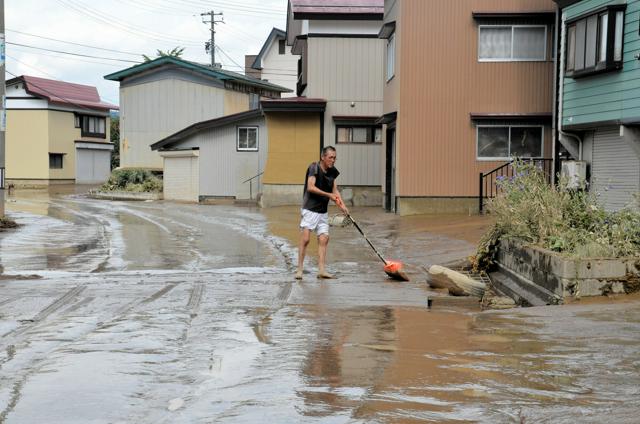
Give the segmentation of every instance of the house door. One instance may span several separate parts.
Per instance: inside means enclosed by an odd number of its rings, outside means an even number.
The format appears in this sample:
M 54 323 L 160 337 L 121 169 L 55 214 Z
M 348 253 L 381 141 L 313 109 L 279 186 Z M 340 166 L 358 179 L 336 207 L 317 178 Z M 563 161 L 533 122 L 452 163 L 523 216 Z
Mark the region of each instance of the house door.
M 385 191 L 385 210 L 392 212 L 396 212 L 396 197 L 395 188 L 396 184 L 395 155 L 395 150 L 396 132 L 395 128 L 389 128 L 386 133 L 386 149 L 385 184 L 386 182 Z
M 179 157 L 164 157 L 163 191 L 164 199 L 189 202 L 199 202 L 199 157 L 186 155 Z
M 99 149 L 76 148 L 76 184 L 99 184 L 103 183 L 109 178 L 110 172 L 111 150 Z

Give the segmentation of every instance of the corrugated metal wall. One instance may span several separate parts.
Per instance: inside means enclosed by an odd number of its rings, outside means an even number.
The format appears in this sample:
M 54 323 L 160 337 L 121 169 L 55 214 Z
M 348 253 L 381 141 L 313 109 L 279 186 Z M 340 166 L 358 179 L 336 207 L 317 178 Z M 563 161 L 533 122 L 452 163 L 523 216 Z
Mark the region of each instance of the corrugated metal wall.
M 473 11 L 553 11 L 556 5 L 550 0 L 475 0 L 436 2 L 417 0 L 403 0 L 398 35 L 402 38 L 397 56 L 402 72 L 400 83 L 401 94 L 398 121 L 398 196 L 478 196 L 478 173 L 490 171 L 501 163 L 476 161 L 476 130 L 469 113 L 551 113 L 553 98 L 553 71 L 552 52 L 548 52 L 548 62 L 514 62 L 478 63 L 478 27 L 472 16 Z M 551 136 L 547 131 L 544 138 Z
M 250 199 L 250 184 L 244 181 L 264 171 L 268 147 L 266 127 L 264 123 L 264 117 L 202 132 L 179 144 L 178 148 L 200 147 L 200 196 L 217 196 L 234 197 L 238 199 Z M 236 136 L 237 126 L 258 126 L 258 152 L 236 152 Z M 253 180 L 252 195 L 254 199 L 257 193 L 261 191 L 261 176 Z
M 308 97 L 319 97 L 327 100 L 324 129 L 324 145 L 336 145 L 336 134 L 333 116 L 382 116 L 384 73 L 383 59 L 385 42 L 376 38 L 349 38 L 333 37 L 331 38 L 308 38 L 308 64 L 309 74 L 306 92 Z M 365 146 L 359 145 L 337 145 L 339 160 L 338 168 L 342 174 L 339 180 L 339 185 L 358 185 L 379 186 L 382 182 L 381 166 L 382 144 Z
M 346 185 L 353 186 L 380 186 L 382 182 L 381 167 L 377 164 L 381 163 L 382 157 L 382 147 L 380 143 L 363 145 L 355 144 L 338 144 L 336 147 L 337 158 L 336 167 L 341 173 L 337 183 L 342 186 Z
M 597 194 L 600 201 L 607 210 L 618 210 L 629 204 L 633 199 L 632 194 L 640 191 L 640 159 L 632 148 L 619 134 L 619 127 L 607 127 L 595 131 L 593 135 L 593 144 L 591 174 L 592 188 Z
M 224 90 L 177 79 L 166 79 L 120 88 L 121 138 L 121 167 L 139 167 L 162 168 L 162 160 L 158 153 L 150 150 L 150 145 L 194 123 L 224 115 Z

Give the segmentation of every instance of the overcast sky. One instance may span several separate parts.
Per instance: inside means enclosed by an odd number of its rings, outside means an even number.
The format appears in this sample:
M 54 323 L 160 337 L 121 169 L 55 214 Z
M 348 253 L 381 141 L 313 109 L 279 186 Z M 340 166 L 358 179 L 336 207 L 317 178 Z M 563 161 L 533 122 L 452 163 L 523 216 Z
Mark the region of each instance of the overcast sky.
M 225 69 L 241 72 L 245 54 L 257 54 L 273 26 L 285 29 L 287 0 L 102 0 L 5 0 L 5 22 L 7 43 L 6 49 L 7 61 L 7 79 L 13 78 L 12 74 L 37 76 L 96 86 L 103 100 L 118 104 L 118 83 L 104 80 L 102 76 L 135 65 L 126 61 L 142 61 L 141 54 L 155 56 L 156 49 L 169 50 L 177 46 L 186 47 L 182 58 L 207 63 L 211 61 L 204 49 L 204 44 L 209 38 L 209 25 L 202 23 L 201 13 L 207 11 L 223 12 L 225 24 L 216 25 L 216 43 L 229 57 L 216 52 L 216 61 L 222 63 Z M 74 56 L 40 49 L 46 49 L 97 57 L 97 58 Z M 91 47 L 79 46 L 71 43 L 83 44 Z

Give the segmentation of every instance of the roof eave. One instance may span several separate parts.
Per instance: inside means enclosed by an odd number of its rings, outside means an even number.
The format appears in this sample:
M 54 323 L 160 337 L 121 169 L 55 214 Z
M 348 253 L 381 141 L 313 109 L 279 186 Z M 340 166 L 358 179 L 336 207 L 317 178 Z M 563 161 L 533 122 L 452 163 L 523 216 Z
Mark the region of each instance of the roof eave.
M 242 112 L 196 123 L 189 126 L 157 142 L 150 145 L 151 150 L 155 151 L 160 149 L 177 143 L 181 141 L 185 138 L 191 135 L 206 129 L 210 129 L 219 127 L 248 119 L 255 118 L 262 116 L 262 111 L 258 109 Z
M 268 50 L 269 47 L 278 36 L 282 36 L 286 41 L 286 32 L 283 31 L 275 27 L 274 26 L 253 63 L 251 67 L 253 69 L 262 70 L 262 59 L 264 55 Z

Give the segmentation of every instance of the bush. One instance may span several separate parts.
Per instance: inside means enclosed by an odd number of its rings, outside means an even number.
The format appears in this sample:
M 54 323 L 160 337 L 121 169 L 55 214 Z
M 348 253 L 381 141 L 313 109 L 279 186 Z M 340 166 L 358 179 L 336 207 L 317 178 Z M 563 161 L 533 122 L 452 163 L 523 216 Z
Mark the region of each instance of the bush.
M 475 267 L 485 269 L 492 264 L 496 246 L 499 239 L 504 237 L 513 238 L 569 256 L 582 257 L 611 257 L 640 256 L 640 208 L 630 207 L 618 212 L 608 213 L 598 202 L 597 195 L 582 188 L 578 189 L 567 188 L 567 181 L 561 180 L 557 186 L 549 184 L 543 172 L 533 164 L 520 161 L 514 161 L 514 176 L 509 178 L 500 177 L 498 183 L 500 194 L 489 202 L 487 209 L 495 218 L 495 226 L 481 240 L 474 261 Z M 640 198 L 636 198 L 640 207 Z
M 100 189 L 102 191 L 118 191 L 141 192 L 161 192 L 163 189 L 163 185 L 161 180 L 155 176 L 149 171 L 145 169 L 118 169 L 113 171 L 109 179 Z

